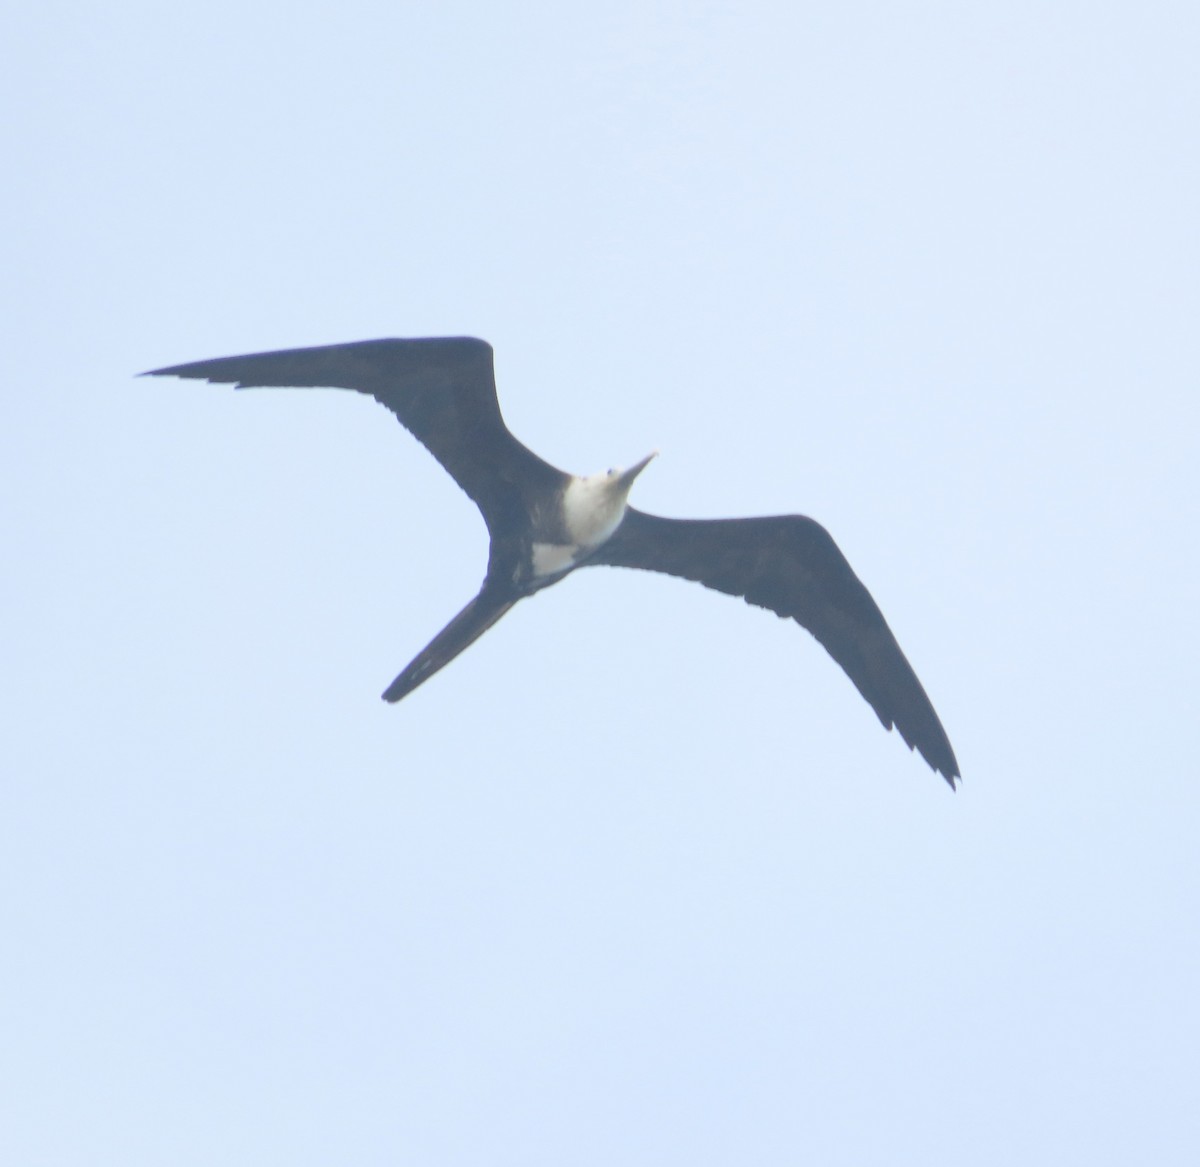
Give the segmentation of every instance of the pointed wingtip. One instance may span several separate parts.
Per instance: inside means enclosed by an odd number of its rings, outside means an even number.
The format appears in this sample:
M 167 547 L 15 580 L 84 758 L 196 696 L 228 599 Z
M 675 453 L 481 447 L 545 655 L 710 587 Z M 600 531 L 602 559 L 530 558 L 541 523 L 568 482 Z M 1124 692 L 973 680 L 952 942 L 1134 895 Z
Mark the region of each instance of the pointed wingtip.
M 164 376 L 168 375 L 183 376 L 182 370 L 186 366 L 171 366 L 148 370 L 135 374 L 136 377 Z
M 951 750 L 948 762 L 935 763 L 930 762 L 931 767 L 942 776 L 953 792 L 957 792 L 958 784 L 962 782 L 961 772 L 956 759 Z

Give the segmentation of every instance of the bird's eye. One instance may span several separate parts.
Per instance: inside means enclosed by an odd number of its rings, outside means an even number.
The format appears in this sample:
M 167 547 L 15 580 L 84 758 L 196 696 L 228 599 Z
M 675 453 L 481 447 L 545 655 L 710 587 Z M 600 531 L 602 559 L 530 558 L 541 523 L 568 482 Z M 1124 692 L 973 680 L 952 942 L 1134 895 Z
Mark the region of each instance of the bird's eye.
M 609 468 L 607 472 L 608 477 L 612 477 L 617 474 L 617 470 L 614 468 Z

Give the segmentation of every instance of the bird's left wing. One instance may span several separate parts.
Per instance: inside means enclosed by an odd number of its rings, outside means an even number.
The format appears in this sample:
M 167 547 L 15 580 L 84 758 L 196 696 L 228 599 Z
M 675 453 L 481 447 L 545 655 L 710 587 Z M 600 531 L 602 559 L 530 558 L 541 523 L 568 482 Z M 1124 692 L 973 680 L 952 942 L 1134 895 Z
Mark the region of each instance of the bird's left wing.
M 556 484 L 566 477 L 513 438 L 502 420 L 495 389 L 492 348 L 487 342 L 470 336 L 403 339 L 383 339 L 233 356 L 156 369 L 145 375 L 171 375 L 233 384 L 237 387 L 326 387 L 351 389 L 370 396 L 387 407 L 428 449 L 481 509 L 490 527 L 498 513 L 515 504 L 522 484 Z
M 723 520 L 674 520 L 646 514 L 630 507 L 616 533 L 589 558 L 586 563 L 648 569 L 689 579 L 791 618 L 810 631 L 848 675 L 888 730 L 894 725 L 910 748 L 914 748 L 953 786 L 960 771 L 951 746 L 935 711 L 878 607 L 826 530 L 807 516 L 787 516 Z

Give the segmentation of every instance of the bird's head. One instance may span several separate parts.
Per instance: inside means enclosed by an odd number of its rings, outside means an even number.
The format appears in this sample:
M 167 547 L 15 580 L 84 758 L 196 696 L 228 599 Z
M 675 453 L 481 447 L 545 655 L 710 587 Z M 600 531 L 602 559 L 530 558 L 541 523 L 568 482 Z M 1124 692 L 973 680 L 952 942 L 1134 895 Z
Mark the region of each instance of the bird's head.
M 629 493 L 635 479 L 657 455 L 659 451 L 655 451 L 628 468 L 612 468 L 604 472 L 575 479 L 565 498 L 566 520 L 574 541 L 585 546 L 597 546 L 611 536 L 624 516 Z
M 593 477 L 604 481 L 604 492 L 624 505 L 634 481 L 638 476 L 658 454 L 657 449 L 629 468 L 611 468 L 602 474 Z

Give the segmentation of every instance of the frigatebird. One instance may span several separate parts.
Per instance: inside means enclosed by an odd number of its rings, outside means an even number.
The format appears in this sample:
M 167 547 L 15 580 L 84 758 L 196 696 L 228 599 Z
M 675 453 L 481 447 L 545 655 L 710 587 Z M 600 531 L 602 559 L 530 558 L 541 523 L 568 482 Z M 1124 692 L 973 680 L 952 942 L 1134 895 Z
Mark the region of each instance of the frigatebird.
M 471 336 L 375 340 L 232 356 L 153 370 L 143 375 L 171 375 L 250 387 L 346 388 L 368 395 L 388 408 L 419 439 L 481 510 L 491 539 L 487 571 L 480 591 L 382 693 L 385 701 L 398 702 L 452 660 L 523 599 L 583 566 L 604 565 L 644 569 L 683 577 L 794 619 L 812 634 L 844 670 L 888 730 L 894 727 L 954 789 L 959 767 L 939 718 L 879 609 L 826 530 L 811 518 L 798 515 L 715 520 L 679 520 L 643 513 L 626 503 L 633 482 L 658 452 L 627 468 L 581 477 L 562 472 L 527 449 L 507 429 L 498 406 L 491 345 Z

